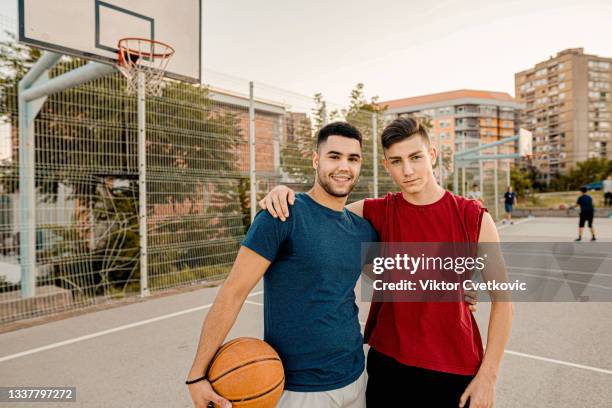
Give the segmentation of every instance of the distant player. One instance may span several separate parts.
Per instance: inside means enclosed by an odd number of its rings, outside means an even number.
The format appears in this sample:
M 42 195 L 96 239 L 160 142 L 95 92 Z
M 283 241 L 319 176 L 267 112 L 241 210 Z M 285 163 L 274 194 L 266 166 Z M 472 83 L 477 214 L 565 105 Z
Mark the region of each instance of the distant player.
M 479 189 L 478 183 L 474 183 L 472 186 L 472 190 L 468 192 L 468 198 L 478 201 L 482 204 L 484 205 L 484 201 L 482 193 Z
M 505 215 L 506 219 L 502 222 L 505 224 L 507 222 L 514 225 L 512 218 L 513 207 L 517 204 L 517 198 L 516 194 L 513 190 L 512 186 L 508 186 L 507 190 L 504 195 Z
M 591 241 L 596 241 L 595 233 L 593 228 L 594 208 L 593 201 L 591 196 L 587 194 L 587 188 L 583 186 L 580 190 L 582 194 L 577 200 L 577 205 L 580 206 L 579 224 L 578 233 L 578 238 L 574 241 L 578 242 L 582 240 L 582 237 L 585 223 L 587 223 L 591 233 Z
M 604 201 L 604 206 L 612 206 L 612 174 L 608 175 L 607 179 L 603 181 Z

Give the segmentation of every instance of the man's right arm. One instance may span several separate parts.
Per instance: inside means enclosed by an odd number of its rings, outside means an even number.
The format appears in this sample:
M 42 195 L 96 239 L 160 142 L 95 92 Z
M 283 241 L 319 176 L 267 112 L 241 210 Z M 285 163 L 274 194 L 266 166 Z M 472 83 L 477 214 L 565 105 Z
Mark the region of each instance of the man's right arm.
M 268 211 L 274 218 L 278 218 L 282 221 L 286 221 L 289 216 L 289 205 L 293 205 L 295 201 L 295 191 L 284 185 L 275 186 L 259 203 L 260 207 L 264 210 Z M 363 217 L 364 200 L 363 199 L 345 206 L 347 209 L 358 216 Z
M 264 274 L 271 262 L 247 247 L 241 246 L 231 271 L 220 290 L 203 324 L 197 351 L 193 364 L 188 375 L 188 380 L 199 378 L 205 374 L 212 359 L 233 325 L 242 306 L 247 296 Z M 203 380 L 188 386 L 195 408 L 206 408 L 210 400 L 223 408 L 231 406 L 228 401 L 217 395 L 207 381 Z

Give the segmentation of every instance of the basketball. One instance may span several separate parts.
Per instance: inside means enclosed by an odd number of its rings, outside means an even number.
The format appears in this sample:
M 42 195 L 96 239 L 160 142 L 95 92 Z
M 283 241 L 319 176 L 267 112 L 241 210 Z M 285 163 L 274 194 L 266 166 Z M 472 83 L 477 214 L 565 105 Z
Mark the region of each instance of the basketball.
M 211 362 L 208 374 L 208 379 L 215 392 L 222 396 L 231 402 L 233 407 L 244 408 L 271 408 L 275 407 L 284 389 L 284 372 L 282 363 L 276 351 L 268 344 L 262 340 L 254 338 L 241 337 L 228 342 L 219 349 Z

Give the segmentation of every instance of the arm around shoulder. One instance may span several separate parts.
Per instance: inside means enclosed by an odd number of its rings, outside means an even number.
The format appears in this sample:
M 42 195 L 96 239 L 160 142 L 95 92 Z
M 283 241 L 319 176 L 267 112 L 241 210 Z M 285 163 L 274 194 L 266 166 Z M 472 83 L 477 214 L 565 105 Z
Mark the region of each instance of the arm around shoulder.
M 364 199 L 357 201 L 350 204 L 346 205 L 346 209 L 347 209 L 356 215 L 363 217 Z

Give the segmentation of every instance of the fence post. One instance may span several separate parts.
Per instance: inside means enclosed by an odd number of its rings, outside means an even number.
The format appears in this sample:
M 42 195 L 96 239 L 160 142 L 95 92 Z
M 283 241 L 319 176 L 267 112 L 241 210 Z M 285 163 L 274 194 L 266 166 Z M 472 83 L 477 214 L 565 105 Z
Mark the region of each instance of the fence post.
M 255 151 L 255 119 L 254 96 L 254 88 L 253 81 L 249 81 L 249 162 L 250 166 L 249 170 L 250 186 L 250 212 L 251 222 L 255 217 L 257 208 L 256 197 L 256 174 Z
M 371 134 L 372 142 L 372 151 L 373 159 L 372 157 L 373 175 L 373 194 L 374 198 L 378 198 L 379 194 L 378 185 L 378 164 L 377 141 L 377 113 L 373 111 L 372 116 L 372 136 Z
M 466 178 L 466 164 L 468 164 L 464 161 L 462 161 L 462 165 L 461 169 L 462 175 L 462 180 L 461 185 L 462 183 L 461 189 L 463 197 L 464 196 L 466 196 L 466 183 L 467 185 Z M 463 135 L 462 140 L 462 151 L 466 151 L 466 137 L 467 136 Z
M 506 187 L 511 185 L 511 159 L 508 159 L 507 162 L 506 182 Z
M 494 188 L 495 210 L 495 219 L 497 220 L 499 217 L 499 188 L 498 183 L 499 185 L 498 176 L 498 166 L 499 160 L 495 158 L 494 163 Z M 498 152 L 498 148 L 496 145 L 494 148 L 494 155 L 497 156 Z
M 453 156 L 453 192 L 456 196 L 457 195 L 459 194 L 458 179 L 458 159 L 455 154 Z
M 150 294 L 148 287 L 148 250 L 147 235 L 148 231 L 147 224 L 147 200 L 146 177 L 146 110 L 145 81 L 144 72 L 138 72 L 137 105 L 137 120 L 138 124 L 137 147 L 138 151 L 139 199 L 139 229 L 140 251 L 140 295 L 144 297 Z
M 438 172 L 439 185 L 442 186 L 442 171 L 441 152 L 442 148 L 441 147 L 441 132 L 438 132 L 437 139 L 437 144 L 438 156 L 437 160 Z
M 478 163 L 479 167 L 479 190 L 482 198 L 484 199 L 484 178 L 483 165 L 483 161 L 481 160 L 480 159 Z M 483 140 L 479 139 L 479 147 L 483 146 L 482 145 L 482 141 Z M 482 155 L 482 152 L 478 153 Z

